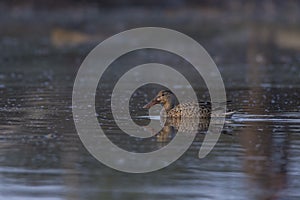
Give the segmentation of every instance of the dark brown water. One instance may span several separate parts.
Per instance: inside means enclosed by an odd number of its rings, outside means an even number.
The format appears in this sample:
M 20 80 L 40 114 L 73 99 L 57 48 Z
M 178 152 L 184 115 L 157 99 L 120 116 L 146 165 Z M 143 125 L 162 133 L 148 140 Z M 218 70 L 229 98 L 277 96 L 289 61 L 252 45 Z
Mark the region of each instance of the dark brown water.
M 20 35 L 12 36 L 4 32 L 0 42 L 2 52 L 0 66 L 0 199 L 237 199 L 299 199 L 300 177 L 300 56 L 296 42 L 288 42 L 291 37 L 284 35 L 289 33 L 298 34 L 298 26 L 292 23 L 290 32 L 285 33 L 283 25 L 271 25 L 267 22 L 256 24 L 238 23 L 234 19 L 232 23 L 215 25 L 192 29 L 187 25 L 179 29 L 183 32 L 195 37 L 205 46 L 216 62 L 224 80 L 228 99 L 232 101 L 230 108 L 237 111 L 227 123 L 224 129 L 226 134 L 222 134 L 213 151 L 205 159 L 198 159 L 198 153 L 204 134 L 198 134 L 192 146 L 182 157 L 167 168 L 149 174 L 129 174 L 118 172 L 103 165 L 91 156 L 83 146 L 76 132 L 72 116 L 72 88 L 77 69 L 86 54 L 100 41 L 100 36 L 96 36 L 73 46 L 64 46 L 66 41 L 54 40 L 47 36 L 34 40 L 30 33 L 25 40 Z M 128 137 L 121 133 L 110 119 L 110 111 L 106 108 L 107 102 L 99 100 L 96 104 L 101 119 L 105 119 L 105 125 L 111 135 L 111 139 L 122 147 L 135 150 L 136 141 L 127 141 Z M 133 114 L 141 114 L 138 109 L 158 91 L 154 87 L 142 93 L 137 93 L 130 103 Z M 167 134 L 143 144 L 142 150 L 155 149 L 164 146 L 166 142 L 173 138 Z M 152 57 L 147 52 L 143 52 L 133 58 L 148 61 L 149 57 L 164 62 L 179 64 L 176 60 L 156 54 Z M 203 98 L 207 98 L 205 87 L 200 86 L 197 90 Z M 137 123 L 147 124 L 148 119 L 138 118 Z M 197 19 L 196 13 L 194 24 L 201 23 Z M 122 67 L 124 63 L 120 62 L 116 66 Z M 69 23 L 77 21 L 71 18 Z M 156 26 L 163 25 L 157 21 Z M 150 17 L 157 19 L 154 14 Z

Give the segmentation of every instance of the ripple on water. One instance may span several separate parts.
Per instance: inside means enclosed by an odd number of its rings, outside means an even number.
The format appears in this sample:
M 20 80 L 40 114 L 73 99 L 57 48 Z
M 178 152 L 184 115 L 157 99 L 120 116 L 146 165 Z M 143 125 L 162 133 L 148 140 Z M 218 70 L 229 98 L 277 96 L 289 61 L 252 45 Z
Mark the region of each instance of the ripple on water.
M 231 119 L 235 122 L 269 122 L 280 123 L 295 124 L 299 124 L 300 122 L 300 112 L 279 112 L 281 113 L 267 114 L 244 114 L 238 113 L 240 114 L 234 114 Z

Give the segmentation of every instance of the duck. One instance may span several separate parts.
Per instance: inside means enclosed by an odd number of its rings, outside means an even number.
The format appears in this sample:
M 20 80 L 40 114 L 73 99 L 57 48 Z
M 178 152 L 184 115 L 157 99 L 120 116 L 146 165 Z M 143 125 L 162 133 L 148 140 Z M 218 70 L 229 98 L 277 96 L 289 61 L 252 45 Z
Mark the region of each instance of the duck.
M 163 106 L 163 108 L 160 114 L 161 117 L 168 118 L 191 118 L 210 119 L 212 111 L 211 108 L 211 103 L 209 102 L 188 102 L 179 104 L 179 103 L 176 97 L 172 91 L 168 90 L 162 90 L 158 92 L 158 93 L 149 103 L 142 107 L 145 109 L 149 109 L 153 106 L 157 104 L 159 104 Z M 226 113 L 225 115 L 229 115 L 233 113 L 231 111 L 230 113 Z

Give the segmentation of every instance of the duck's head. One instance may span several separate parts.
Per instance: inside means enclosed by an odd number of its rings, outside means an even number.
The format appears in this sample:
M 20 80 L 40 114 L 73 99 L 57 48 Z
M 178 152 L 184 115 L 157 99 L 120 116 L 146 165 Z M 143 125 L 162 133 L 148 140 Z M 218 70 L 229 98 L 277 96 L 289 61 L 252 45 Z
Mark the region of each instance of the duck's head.
M 149 103 L 144 106 L 143 108 L 148 109 L 157 104 L 161 104 L 164 108 L 167 112 L 168 111 L 175 107 L 178 103 L 176 96 L 169 90 L 161 90 L 156 96 L 156 97 L 152 99 Z

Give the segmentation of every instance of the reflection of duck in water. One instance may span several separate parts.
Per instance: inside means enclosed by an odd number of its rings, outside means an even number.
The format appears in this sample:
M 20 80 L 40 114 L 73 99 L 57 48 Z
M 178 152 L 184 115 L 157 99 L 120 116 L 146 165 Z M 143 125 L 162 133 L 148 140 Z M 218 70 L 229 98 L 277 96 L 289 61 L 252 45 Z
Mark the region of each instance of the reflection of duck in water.
M 156 130 L 148 126 L 144 126 L 145 130 L 149 132 L 153 135 L 156 135 L 157 140 L 160 142 L 169 142 L 175 136 L 177 132 L 184 133 L 185 135 L 189 135 L 194 136 L 194 134 L 199 133 L 205 133 L 208 129 L 210 123 L 210 119 L 189 118 L 178 118 L 180 117 L 172 118 L 168 118 L 162 117 L 161 116 L 160 121 L 162 128 L 159 132 L 156 132 Z
M 209 119 L 211 116 L 211 103 L 209 102 L 205 103 L 201 103 L 193 102 L 179 104 L 177 99 L 175 95 L 169 90 L 163 90 L 158 93 L 156 97 L 151 100 L 148 104 L 143 107 L 148 109 L 157 104 L 161 104 L 164 108 L 165 112 L 161 112 L 161 116 L 169 118 L 194 118 Z M 226 115 L 233 114 L 231 113 L 226 113 Z
M 161 118 L 161 124 L 163 124 L 163 128 L 160 130 L 156 136 L 158 141 L 163 142 L 165 142 L 171 140 L 175 135 L 178 132 L 184 133 L 186 135 L 192 135 L 192 136 L 197 133 L 205 133 L 208 129 L 210 120 L 206 119 L 188 118 Z M 154 131 L 151 132 L 154 133 Z

